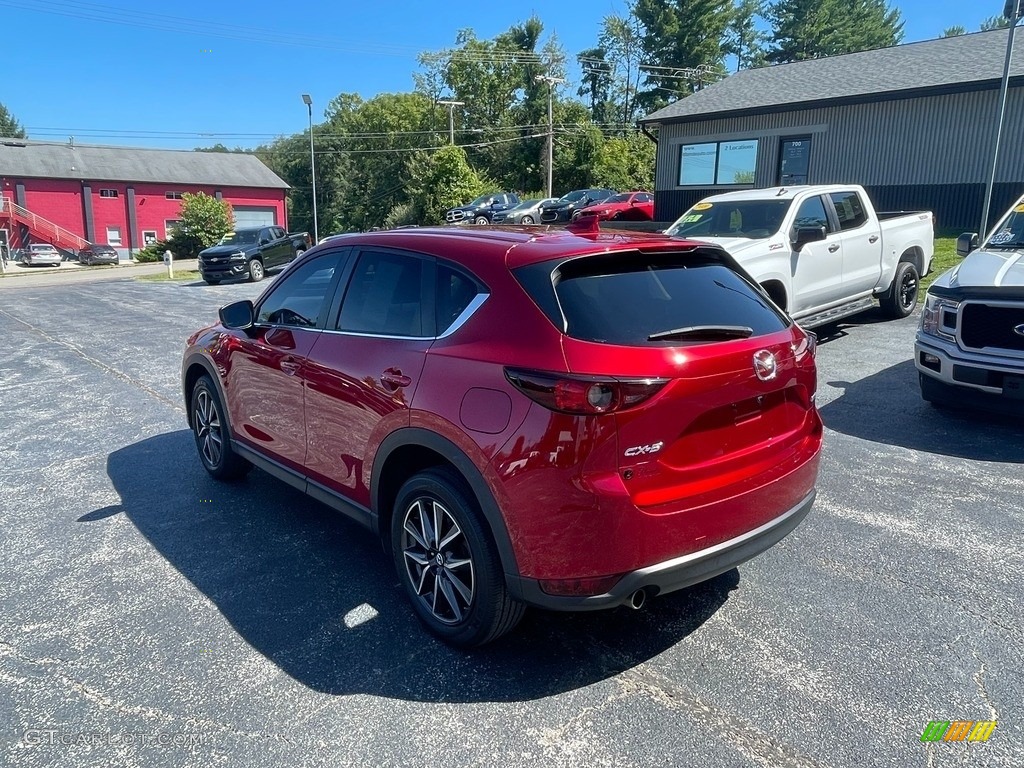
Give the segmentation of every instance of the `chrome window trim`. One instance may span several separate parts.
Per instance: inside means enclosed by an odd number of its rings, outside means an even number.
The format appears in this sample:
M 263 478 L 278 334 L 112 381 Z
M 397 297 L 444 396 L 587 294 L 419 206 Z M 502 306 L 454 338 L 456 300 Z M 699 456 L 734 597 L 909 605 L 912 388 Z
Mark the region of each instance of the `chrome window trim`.
M 443 339 L 453 334 L 466 323 L 485 302 L 491 294 L 482 292 L 477 294 L 443 334 L 436 336 L 413 336 L 351 331 L 339 329 L 324 329 L 324 333 L 347 336 L 389 339 L 396 340 L 409 340 L 418 341 Z

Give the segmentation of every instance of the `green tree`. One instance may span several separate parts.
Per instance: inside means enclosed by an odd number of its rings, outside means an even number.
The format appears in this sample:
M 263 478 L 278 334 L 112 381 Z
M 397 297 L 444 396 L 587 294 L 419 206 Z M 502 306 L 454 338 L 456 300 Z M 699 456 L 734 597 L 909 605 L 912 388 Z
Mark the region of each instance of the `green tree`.
M 180 258 L 195 258 L 201 250 L 217 243 L 223 235 L 231 231 L 234 225 L 234 219 L 231 204 L 200 192 L 195 194 L 184 192 L 178 218 L 180 223 L 169 240 L 171 250 Z
M 461 147 L 448 145 L 432 153 L 417 153 L 409 160 L 408 209 L 400 215 L 396 214 L 389 223 L 393 225 L 405 223 L 438 224 L 444 222 L 445 211 L 468 201 L 484 193 L 486 184 L 470 166 L 465 152 Z
M 721 70 L 725 54 L 724 44 L 725 32 L 733 15 L 732 0 L 635 0 L 634 13 L 644 29 L 642 45 L 648 64 L 676 70 L 648 70 L 644 80 L 648 88 L 637 97 L 647 110 L 660 107 L 669 101 L 670 95 L 692 93 L 712 81 Z
M 1010 21 L 1006 16 L 1000 15 L 989 17 L 983 20 L 979 28 L 980 31 L 989 31 L 1006 28 L 1010 27 Z
M 0 105 L 0 137 L 16 138 L 23 139 L 28 137 L 24 129 L 17 120 L 1 102 Z
M 954 25 L 944 29 L 940 37 L 945 38 L 967 34 L 966 28 L 960 25 Z
M 582 82 L 577 92 L 579 96 L 588 98 L 593 122 L 600 124 L 608 122 L 614 114 L 614 106 L 609 99 L 614 79 L 614 67 L 606 58 L 606 51 L 600 47 L 581 51 L 576 57 L 582 71 Z
M 642 74 L 640 67 L 644 53 L 643 47 L 644 29 L 631 7 L 629 13 L 625 16 L 614 14 L 609 15 L 604 18 L 597 45 L 606 52 L 606 59 L 613 66 L 612 101 L 616 103 L 616 116 L 624 125 L 633 122 L 638 115 L 636 96 Z
M 764 66 L 767 62 L 764 46 L 770 37 L 756 27 L 756 19 L 763 16 L 765 12 L 764 0 L 737 0 L 734 10 L 734 15 L 727 28 L 724 47 L 726 52 L 736 57 L 736 71 Z
M 903 22 L 898 9 L 888 7 L 883 0 L 777 0 L 768 10 L 766 15 L 772 26 L 773 47 L 767 54 L 768 60 L 774 63 L 792 62 L 891 46 L 900 42 L 903 37 Z
M 600 146 L 594 167 L 592 182 L 595 186 L 613 188 L 619 190 L 648 190 L 653 189 L 656 147 L 648 138 L 635 131 L 624 136 L 608 138 Z

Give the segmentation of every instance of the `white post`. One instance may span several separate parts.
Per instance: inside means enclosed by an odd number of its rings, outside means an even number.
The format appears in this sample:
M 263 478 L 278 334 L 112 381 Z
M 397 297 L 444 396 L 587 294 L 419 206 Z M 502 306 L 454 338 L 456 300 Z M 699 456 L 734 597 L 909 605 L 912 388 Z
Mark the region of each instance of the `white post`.
M 168 278 L 173 279 L 173 255 L 169 249 L 165 250 L 164 257 L 164 262 L 167 268 L 167 274 Z

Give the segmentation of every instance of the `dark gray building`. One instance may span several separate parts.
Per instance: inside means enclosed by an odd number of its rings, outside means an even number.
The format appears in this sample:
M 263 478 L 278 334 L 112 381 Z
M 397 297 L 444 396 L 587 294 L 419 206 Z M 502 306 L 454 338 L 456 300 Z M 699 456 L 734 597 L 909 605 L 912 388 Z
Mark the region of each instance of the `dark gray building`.
M 656 220 L 672 220 L 705 195 L 748 187 L 834 183 L 863 184 L 881 210 L 929 209 L 935 212 L 938 227 L 975 230 L 979 225 L 984 187 L 991 169 L 999 91 L 1008 32 L 1004 29 L 740 72 L 645 117 L 640 124 L 657 137 Z M 999 215 L 1024 189 L 1024 29 L 1016 35 L 1006 117 L 991 214 Z

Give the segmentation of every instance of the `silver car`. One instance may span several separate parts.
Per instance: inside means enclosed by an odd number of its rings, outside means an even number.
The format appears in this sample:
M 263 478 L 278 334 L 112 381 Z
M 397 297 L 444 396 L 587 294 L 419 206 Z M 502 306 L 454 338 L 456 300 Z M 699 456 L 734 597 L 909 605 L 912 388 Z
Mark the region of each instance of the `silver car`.
M 37 265 L 60 266 L 62 262 L 62 257 L 60 253 L 54 246 L 47 244 L 31 244 L 28 250 L 24 253 L 23 260 L 23 264 L 33 266 Z
M 519 205 L 504 211 L 496 212 L 492 217 L 492 224 L 533 224 L 540 221 L 540 208 L 544 205 L 552 204 L 558 200 L 554 198 L 536 199 L 522 201 Z

